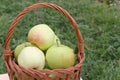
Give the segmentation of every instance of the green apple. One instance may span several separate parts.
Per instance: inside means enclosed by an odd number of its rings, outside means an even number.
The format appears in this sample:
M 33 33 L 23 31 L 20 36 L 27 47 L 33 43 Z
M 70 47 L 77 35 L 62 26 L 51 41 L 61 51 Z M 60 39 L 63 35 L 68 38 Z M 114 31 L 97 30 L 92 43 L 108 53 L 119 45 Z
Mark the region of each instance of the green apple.
M 28 39 L 31 43 L 35 44 L 42 50 L 47 50 L 51 45 L 52 47 L 53 41 L 54 43 L 55 33 L 53 31 L 48 25 L 44 24 L 40 24 L 38 25 L 37 25 L 31 28 L 28 33 Z
M 28 46 L 30 47 L 25 47 L 20 53 L 18 57 L 18 64 L 26 68 L 31 68 L 35 69 L 39 67 L 39 69 L 43 69 L 45 65 L 45 57 L 43 52 L 38 48 L 33 46 Z
M 53 45 L 60 45 L 61 43 L 60 38 L 59 40 L 58 36 L 55 35 L 55 36 L 54 40 Z
M 70 47 L 63 45 L 55 45 L 51 47 L 47 50 L 46 55 L 46 60 L 48 65 L 51 69 L 66 68 L 67 68 L 74 65 L 75 61 L 75 55 L 73 49 L 70 48 Z
M 16 62 L 18 58 L 18 56 L 22 50 L 24 48 L 30 46 L 35 46 L 29 42 L 25 42 L 21 44 L 16 47 L 14 51 L 14 55 Z

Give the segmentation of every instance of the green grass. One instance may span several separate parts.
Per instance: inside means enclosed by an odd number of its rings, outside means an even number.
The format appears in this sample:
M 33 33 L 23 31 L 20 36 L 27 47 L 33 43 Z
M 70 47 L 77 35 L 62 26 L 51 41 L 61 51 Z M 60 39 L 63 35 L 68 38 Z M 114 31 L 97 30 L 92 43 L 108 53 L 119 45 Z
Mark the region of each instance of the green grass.
M 40 0 L 42 1 L 34 0 L 9 0 L 11 1 L 6 0 L 2 0 L 0 3 L 0 73 L 7 73 L 3 58 L 3 48 L 8 29 L 16 16 L 19 13 L 26 7 L 35 3 L 40 2 L 47 2 L 54 3 L 62 7 L 68 11 L 78 23 L 80 31 L 81 31 L 84 38 L 85 46 L 85 59 L 82 70 L 82 74 L 83 80 L 119 80 L 120 78 L 120 27 L 120 6 L 118 5 L 114 5 L 108 8 L 105 4 L 97 3 L 93 0 L 77 0 L 79 1 L 71 0 Z M 74 48 L 77 43 L 77 39 L 76 38 L 75 33 L 70 23 L 63 15 L 52 9 L 51 9 L 41 8 L 43 9 L 38 9 L 27 14 L 25 18 L 20 22 L 14 32 L 14 34 L 12 38 L 10 47 L 13 49 L 19 44 L 27 40 L 27 33 L 30 28 L 36 24 L 45 23 L 51 26 L 51 27 L 55 32 L 60 39 L 62 43 Z

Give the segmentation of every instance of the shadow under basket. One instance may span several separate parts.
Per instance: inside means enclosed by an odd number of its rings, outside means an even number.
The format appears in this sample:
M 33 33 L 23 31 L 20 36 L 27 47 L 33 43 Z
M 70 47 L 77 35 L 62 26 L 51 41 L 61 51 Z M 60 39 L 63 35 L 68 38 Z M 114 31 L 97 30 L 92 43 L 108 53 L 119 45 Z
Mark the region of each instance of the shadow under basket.
M 82 36 L 80 30 L 79 31 L 78 26 L 76 22 L 72 17 L 66 10 L 55 4 L 47 3 L 37 3 L 35 4 L 34 4 L 26 8 L 21 12 L 20 12 L 14 20 L 9 29 L 8 32 L 5 43 L 4 48 L 4 59 L 7 69 L 10 80 L 78 80 L 81 75 L 83 60 L 84 62 L 84 45 Z M 68 19 L 73 27 L 76 34 L 78 46 L 78 63 L 73 66 L 70 67 L 65 69 L 59 69 L 47 70 L 43 70 L 27 69 L 25 68 L 16 64 L 13 58 L 13 53 L 15 52 L 11 50 L 9 46 L 11 41 L 12 36 L 15 28 L 17 25 L 22 19 L 26 14 L 35 9 L 37 9 L 38 8 L 51 8 L 55 10 L 56 10 L 61 13 L 67 18 L 68 18 Z

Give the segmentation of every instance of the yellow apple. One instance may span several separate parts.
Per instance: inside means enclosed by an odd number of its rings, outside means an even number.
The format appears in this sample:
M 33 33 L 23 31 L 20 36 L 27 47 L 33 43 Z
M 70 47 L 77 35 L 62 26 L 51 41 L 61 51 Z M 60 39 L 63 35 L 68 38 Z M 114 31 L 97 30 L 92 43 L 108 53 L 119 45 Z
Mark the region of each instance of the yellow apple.
M 22 50 L 24 48 L 30 46 L 35 46 L 29 42 L 25 42 L 21 44 L 20 44 L 15 48 L 14 53 L 14 57 L 17 62 L 18 56 Z
M 44 24 L 38 24 L 40 25 L 35 25 L 37 26 L 32 27 L 28 33 L 28 40 L 32 43 L 36 45 L 42 50 L 47 50 L 51 45 L 52 47 L 53 41 L 54 43 L 55 33 L 53 31 L 48 25 Z
M 45 65 L 45 57 L 43 52 L 38 48 L 33 46 L 28 46 L 30 47 L 25 47 L 20 53 L 18 57 L 18 64 L 26 68 L 34 68 L 35 69 L 39 67 L 41 69 L 43 69 Z

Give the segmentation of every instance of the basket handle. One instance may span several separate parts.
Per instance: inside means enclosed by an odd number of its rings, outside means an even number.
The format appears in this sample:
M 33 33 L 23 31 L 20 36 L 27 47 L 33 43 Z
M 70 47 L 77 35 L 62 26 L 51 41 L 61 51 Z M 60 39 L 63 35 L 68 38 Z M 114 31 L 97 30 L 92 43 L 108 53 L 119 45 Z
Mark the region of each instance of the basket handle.
M 78 48 L 80 49 L 80 53 L 84 53 L 84 45 L 82 35 L 79 29 L 78 30 L 78 26 L 76 22 L 68 12 L 64 9 L 59 6 L 55 5 L 56 4 L 44 3 L 38 3 L 34 4 L 26 8 L 20 13 L 19 13 L 11 25 L 8 31 L 6 39 L 4 48 L 6 53 L 7 50 L 7 52 L 12 50 L 10 48 L 9 46 L 11 41 L 11 40 L 14 30 L 19 22 L 21 21 L 26 14 L 35 9 L 40 8 L 51 8 L 56 10 L 60 12 L 66 16 L 68 18 L 72 25 L 76 33 L 76 35 L 78 39 Z

